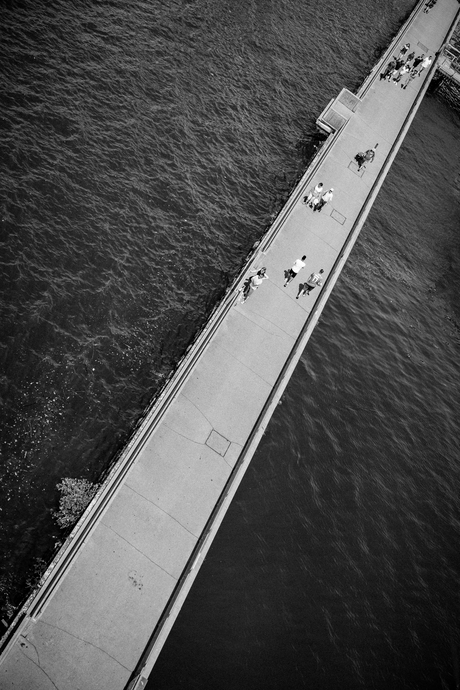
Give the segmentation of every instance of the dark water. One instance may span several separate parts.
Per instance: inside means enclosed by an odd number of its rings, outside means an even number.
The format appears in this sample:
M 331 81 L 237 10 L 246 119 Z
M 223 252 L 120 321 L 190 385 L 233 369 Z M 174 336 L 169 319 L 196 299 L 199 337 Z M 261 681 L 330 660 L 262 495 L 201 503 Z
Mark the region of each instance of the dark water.
M 412 1 L 336 0 L 327 8 L 298 0 L 238 2 L 228 1 L 47 3 L 9 2 L 0 9 L 2 75 L 1 163 L 2 323 L 1 547 L 5 554 L 0 583 L 8 609 L 20 602 L 30 581 L 62 537 L 49 514 L 58 501 L 55 486 L 65 475 L 98 479 L 128 435 L 134 423 L 278 209 L 314 150 L 314 118 L 343 85 L 356 88 L 413 5 Z M 459 645 L 458 473 L 459 163 L 459 117 L 436 99 L 426 99 L 347 267 L 287 391 L 151 678 L 155 688 L 334 688 L 456 688 Z

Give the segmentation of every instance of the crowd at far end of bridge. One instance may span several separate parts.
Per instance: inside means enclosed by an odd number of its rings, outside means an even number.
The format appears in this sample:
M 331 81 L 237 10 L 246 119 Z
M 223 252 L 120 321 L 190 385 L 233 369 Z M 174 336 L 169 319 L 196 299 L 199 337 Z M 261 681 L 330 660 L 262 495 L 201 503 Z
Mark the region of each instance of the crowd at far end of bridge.
M 424 13 L 428 14 L 431 9 L 436 5 L 437 1 L 438 0 L 428 0 L 424 8 Z
M 410 53 L 410 43 L 406 43 L 401 49 L 399 55 L 394 57 L 386 66 L 380 75 L 380 80 L 386 80 L 395 84 L 400 84 L 401 88 L 406 89 L 408 85 L 415 77 L 419 76 L 425 70 L 429 68 L 433 60 L 433 56 L 427 56 L 423 53 L 417 56 L 413 50 Z

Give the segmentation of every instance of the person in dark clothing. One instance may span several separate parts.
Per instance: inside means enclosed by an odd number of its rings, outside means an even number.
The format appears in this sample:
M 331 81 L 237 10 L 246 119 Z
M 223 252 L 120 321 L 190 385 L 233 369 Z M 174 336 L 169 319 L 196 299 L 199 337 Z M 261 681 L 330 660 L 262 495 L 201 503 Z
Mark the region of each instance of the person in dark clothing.
M 410 65 L 406 64 L 394 75 L 393 80 L 394 83 L 399 83 L 402 77 L 406 74 L 410 72 Z
M 372 162 L 374 159 L 377 146 L 378 148 L 378 143 L 372 148 L 363 153 L 361 152 L 355 155 L 355 159 L 358 164 L 358 171 L 368 162 Z
M 413 63 L 413 66 L 411 67 L 416 68 L 422 62 L 425 56 L 425 54 L 421 54 L 420 56 L 416 57 Z
M 410 43 L 406 43 L 401 49 L 400 54 L 399 52 L 398 60 L 400 59 L 404 59 L 410 48 Z
M 330 188 L 321 198 L 319 202 L 314 210 L 320 212 L 324 206 L 332 200 L 333 196 L 333 188 Z
M 406 65 L 414 59 L 415 55 L 415 51 L 413 51 L 407 56 L 406 61 Z
M 380 80 L 384 79 L 388 77 L 388 75 L 392 73 L 396 66 L 396 59 L 394 59 L 389 62 L 384 70 L 380 75 Z
M 401 87 L 402 89 L 406 89 L 410 82 L 416 77 L 418 73 L 416 69 L 412 68 L 409 73 L 401 83 Z
M 404 60 L 400 59 L 396 59 L 395 62 L 394 68 L 387 74 L 385 78 L 389 81 L 397 76 L 400 70 L 403 66 L 404 64 Z

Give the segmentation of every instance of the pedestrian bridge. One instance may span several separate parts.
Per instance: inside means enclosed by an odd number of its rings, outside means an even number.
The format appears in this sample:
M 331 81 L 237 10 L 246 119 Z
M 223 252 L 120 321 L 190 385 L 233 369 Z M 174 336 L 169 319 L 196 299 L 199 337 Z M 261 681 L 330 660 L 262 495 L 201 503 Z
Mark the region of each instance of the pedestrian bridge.
M 427 15 L 421 1 L 355 95 L 345 88 L 330 104 L 328 117 L 329 135 L 281 212 L 249 259 L 245 268 L 216 309 L 142 423 L 107 480 L 58 555 L 41 586 L 4 636 L 0 668 L 0 689 L 119 690 L 143 687 L 259 442 L 341 272 L 436 69 L 436 61 L 404 90 L 379 78 L 381 70 L 406 41 L 415 52 L 436 55 L 448 39 L 459 17 L 458 0 L 440 0 Z M 314 214 L 302 201 L 308 188 L 320 181 L 334 189 L 333 201 Z M 265 266 L 269 277 L 243 305 L 240 290 L 248 272 Z M 296 300 L 300 281 L 324 268 L 325 285 Z M 299 276 L 284 288 L 284 272 L 305 253 L 306 265 Z M 359 171 L 354 154 L 370 148 L 379 143 L 374 161 Z

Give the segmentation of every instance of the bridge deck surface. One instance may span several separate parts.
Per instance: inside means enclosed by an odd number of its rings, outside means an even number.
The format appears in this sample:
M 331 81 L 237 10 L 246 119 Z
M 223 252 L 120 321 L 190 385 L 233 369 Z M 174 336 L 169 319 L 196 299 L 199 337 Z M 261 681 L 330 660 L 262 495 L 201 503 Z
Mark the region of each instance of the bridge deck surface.
M 72 564 L 43 608 L 22 623 L 0 667 L 0 687 L 42 690 L 117 690 L 125 687 L 189 560 L 248 439 L 312 310 L 318 309 L 319 289 L 296 300 L 298 287 L 312 272 L 324 267 L 326 277 L 331 272 L 374 184 L 384 177 L 387 158 L 420 91 L 429 77 L 426 70 L 404 90 L 377 77 L 324 158 L 319 154 L 313 178 L 308 171 L 291 198 L 291 207 L 280 231 L 264 255 L 255 255 L 254 268 L 266 265 L 269 278 L 243 305 L 239 301 L 230 309 L 153 434 L 145 433 L 133 466 L 73 560 Z M 420 42 L 433 55 L 441 46 L 460 6 L 456 0 L 440 0 L 428 15 L 420 11 L 394 46 L 395 53 L 408 40 L 413 48 Z M 314 213 L 301 202 L 306 189 L 319 181 L 334 189 L 334 200 L 319 213 Z M 374 162 L 359 173 L 353 160 L 356 153 L 379 144 Z M 284 272 L 304 253 L 307 257 L 304 271 L 288 286 L 283 288 Z

